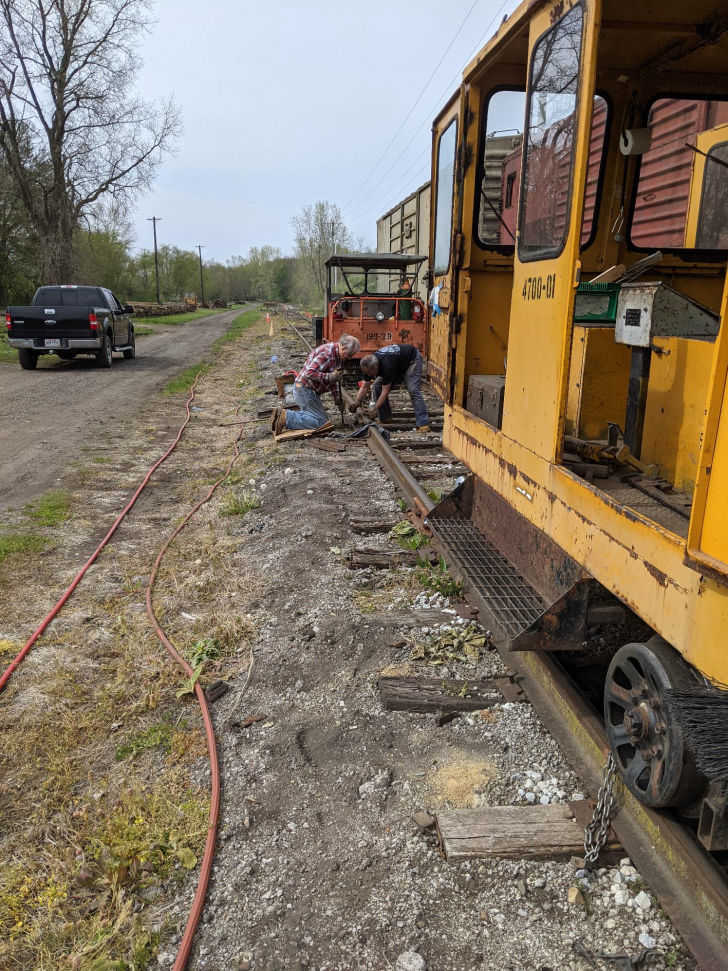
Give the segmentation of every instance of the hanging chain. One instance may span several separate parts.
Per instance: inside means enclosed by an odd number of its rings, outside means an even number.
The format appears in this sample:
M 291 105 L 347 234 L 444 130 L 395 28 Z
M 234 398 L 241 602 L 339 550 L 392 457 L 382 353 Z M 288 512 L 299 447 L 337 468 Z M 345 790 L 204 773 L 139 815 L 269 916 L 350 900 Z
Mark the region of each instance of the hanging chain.
M 610 752 L 603 770 L 602 779 L 591 821 L 586 826 L 584 835 L 585 867 L 589 869 L 596 866 L 601 851 L 607 841 L 612 813 L 614 806 L 614 782 L 617 769 L 613 754 Z

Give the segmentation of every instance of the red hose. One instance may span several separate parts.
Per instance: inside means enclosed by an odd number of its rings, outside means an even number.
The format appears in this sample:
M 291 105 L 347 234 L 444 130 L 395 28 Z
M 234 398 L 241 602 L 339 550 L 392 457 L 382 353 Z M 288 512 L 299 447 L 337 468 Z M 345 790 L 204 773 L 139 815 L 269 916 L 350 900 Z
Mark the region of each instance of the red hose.
M 204 692 L 197 680 L 194 686 L 194 691 L 201 710 L 204 723 L 211 771 L 211 797 L 208 830 L 196 893 L 172 971 L 182 971 L 186 966 L 195 932 L 202 912 L 213 861 L 217 831 L 220 800 L 220 781 L 219 766 L 213 725 Z M 160 550 L 154 563 L 146 589 L 147 612 L 158 638 L 173 658 L 183 669 L 190 678 L 194 677 L 194 671 L 185 659 L 181 656 L 162 629 L 154 612 L 152 594 L 159 567 L 167 549 L 201 506 L 207 502 L 221 483 L 229 474 L 239 455 L 237 444 L 243 433 L 242 428 L 235 442 L 235 452 L 222 476 L 211 486 L 207 493 L 191 510 L 168 538 Z
M 12 674 L 24 659 L 32 647 L 58 614 L 90 567 L 96 560 L 134 504 L 156 470 L 169 456 L 178 444 L 187 425 L 191 418 L 190 406 L 195 394 L 196 377 L 191 387 L 189 396 L 185 404 L 186 410 L 186 417 L 173 442 L 167 450 L 151 467 L 129 501 L 110 528 L 91 556 L 78 572 L 71 583 L 31 636 L 0 678 L 0 692 L 4 689 Z
M 211 798 L 208 829 L 197 888 L 173 970 L 182 971 L 186 966 L 195 932 L 201 915 L 212 866 L 217 830 L 220 801 L 220 774 L 213 726 L 204 692 L 196 681 L 194 691 L 203 717 L 211 769 Z M 0 678 L 0 692 L 4 689 L 13 673 L 67 601 L 85 574 L 98 557 L 134 504 L 156 470 L 169 456 L 176 447 L 191 419 L 190 405 L 194 399 L 198 375 L 191 386 L 189 396 L 185 403 L 186 416 L 172 444 L 151 467 L 129 501 L 88 560 L 78 572 L 64 593 L 31 636 Z M 209 500 L 222 481 L 227 477 L 239 455 L 238 443 L 243 433 L 242 428 L 235 441 L 235 451 L 224 473 L 210 488 L 204 498 L 197 503 L 168 538 L 160 550 L 154 563 L 146 589 L 147 612 L 158 638 L 173 658 L 191 679 L 194 675 L 193 670 L 175 648 L 162 629 L 155 615 L 152 602 L 152 592 L 161 562 L 169 546 L 201 506 Z

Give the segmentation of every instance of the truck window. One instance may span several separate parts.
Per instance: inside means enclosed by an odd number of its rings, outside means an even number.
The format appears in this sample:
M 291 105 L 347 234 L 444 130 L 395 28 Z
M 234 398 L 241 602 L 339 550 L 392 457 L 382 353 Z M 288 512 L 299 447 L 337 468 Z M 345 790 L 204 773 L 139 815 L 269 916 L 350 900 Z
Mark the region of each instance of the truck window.
M 97 287 L 43 287 L 38 290 L 32 304 L 36 306 L 40 305 L 54 307 L 76 307 L 99 306 L 102 302 L 101 297 L 103 292 Z
M 452 216 L 454 184 L 455 153 L 457 137 L 457 124 L 455 118 L 440 136 L 438 145 L 436 195 L 436 209 L 433 274 L 440 275 L 448 271 L 450 261 L 450 250 L 452 230 Z
M 519 258 L 523 262 L 557 257 L 564 248 L 571 206 L 580 58 L 582 42 L 583 10 L 577 5 L 539 39 L 534 49 L 531 62 L 521 206 L 519 218 Z

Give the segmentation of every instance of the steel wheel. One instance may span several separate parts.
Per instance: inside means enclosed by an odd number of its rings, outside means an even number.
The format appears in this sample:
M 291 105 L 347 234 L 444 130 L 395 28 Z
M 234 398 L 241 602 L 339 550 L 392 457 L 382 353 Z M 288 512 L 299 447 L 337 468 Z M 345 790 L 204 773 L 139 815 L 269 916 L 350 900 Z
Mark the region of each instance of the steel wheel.
M 604 713 L 606 730 L 610 745 L 626 786 L 643 804 L 657 808 L 683 806 L 695 800 L 706 783 L 696 770 L 693 757 L 686 747 L 681 728 L 665 705 L 664 691 L 670 688 L 679 688 L 696 684 L 690 668 L 673 648 L 658 636 L 645 643 L 631 643 L 620 648 L 613 658 L 607 673 L 604 691 Z

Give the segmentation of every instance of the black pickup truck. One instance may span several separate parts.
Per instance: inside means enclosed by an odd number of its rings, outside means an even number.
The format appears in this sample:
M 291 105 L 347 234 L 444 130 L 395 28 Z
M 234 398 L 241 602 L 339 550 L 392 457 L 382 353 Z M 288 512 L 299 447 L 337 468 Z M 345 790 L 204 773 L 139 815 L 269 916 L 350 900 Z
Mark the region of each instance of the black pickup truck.
M 131 306 L 121 304 L 109 289 L 101 287 L 66 285 L 42 286 L 36 291 L 31 306 L 12 306 L 7 308 L 6 315 L 7 335 L 10 346 L 18 348 L 20 366 L 25 369 L 35 369 L 39 354 L 54 353 L 65 360 L 80 354 L 92 354 L 102 367 L 112 367 L 112 351 L 121 351 L 125 358 L 135 358 L 135 340 Z

